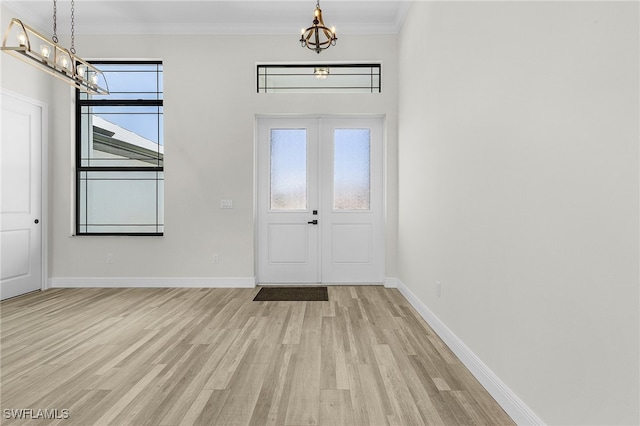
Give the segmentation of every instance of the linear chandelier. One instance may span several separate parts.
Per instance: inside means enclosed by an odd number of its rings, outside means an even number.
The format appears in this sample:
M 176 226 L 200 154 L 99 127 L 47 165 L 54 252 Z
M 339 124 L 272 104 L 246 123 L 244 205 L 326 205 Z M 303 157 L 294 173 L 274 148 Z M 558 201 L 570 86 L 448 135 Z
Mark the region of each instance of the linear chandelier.
M 71 48 L 67 49 L 58 45 L 57 26 L 56 0 L 53 0 L 53 36 L 50 41 L 46 37 L 16 18 L 12 18 L 3 38 L 1 50 L 60 79 L 77 88 L 91 94 L 109 94 L 108 85 L 103 73 L 94 66 L 76 55 L 74 44 L 75 40 L 74 31 L 74 0 L 71 1 Z
M 316 6 L 314 13 L 313 25 L 302 31 L 302 34 L 300 40 L 301 46 L 315 51 L 319 54 L 323 50 L 336 45 L 337 38 L 335 32 L 335 27 L 329 28 L 323 23 L 322 12 L 319 6 L 319 0 L 317 0 Z

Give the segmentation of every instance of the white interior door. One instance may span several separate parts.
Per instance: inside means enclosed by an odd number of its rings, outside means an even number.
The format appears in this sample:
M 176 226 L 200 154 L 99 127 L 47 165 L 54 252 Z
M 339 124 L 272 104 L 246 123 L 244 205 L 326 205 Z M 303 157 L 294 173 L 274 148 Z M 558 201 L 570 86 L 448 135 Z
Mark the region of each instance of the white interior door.
M 382 118 L 259 118 L 258 123 L 258 269 L 258 281 L 264 283 L 382 283 L 384 276 L 383 176 L 382 159 Z
M 42 107 L 2 92 L 0 158 L 0 295 L 2 300 L 42 288 L 42 240 L 40 219 L 41 215 L 41 195 Z

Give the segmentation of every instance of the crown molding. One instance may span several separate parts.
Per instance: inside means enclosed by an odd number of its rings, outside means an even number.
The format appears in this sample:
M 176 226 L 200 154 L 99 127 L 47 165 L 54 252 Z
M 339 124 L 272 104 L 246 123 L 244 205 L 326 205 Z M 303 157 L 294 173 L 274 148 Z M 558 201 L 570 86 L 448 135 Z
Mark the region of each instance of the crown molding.
M 281 13 L 284 19 L 269 19 L 258 23 L 255 15 L 258 11 L 246 15 L 235 13 L 223 22 L 205 22 L 194 18 L 192 22 L 160 22 L 152 18 L 146 20 L 112 22 L 112 20 L 96 22 L 95 12 L 87 19 L 87 10 L 93 2 L 99 10 L 106 2 L 102 0 L 88 1 L 83 5 L 85 12 L 76 17 L 76 35 L 112 35 L 116 34 L 133 35 L 227 34 L 248 35 L 284 35 L 299 34 L 300 28 L 307 22 L 303 19 L 299 24 L 291 15 Z M 395 16 L 390 17 L 381 22 L 380 16 L 370 22 L 349 22 L 349 14 L 353 14 L 353 5 L 351 5 L 349 13 L 342 21 L 332 14 L 331 24 L 336 26 L 339 34 L 348 35 L 360 34 L 367 35 L 377 34 L 388 35 L 398 34 L 409 10 L 411 2 L 406 0 L 397 0 L 397 7 L 392 9 Z M 48 2 L 38 0 L 34 1 L 2 0 L 2 7 L 5 13 L 15 16 L 44 34 L 52 34 L 52 11 Z M 64 5 L 58 4 L 58 34 L 67 36 L 70 31 L 66 22 L 68 12 Z M 277 12 L 287 1 L 277 1 L 272 16 L 278 16 Z M 332 0 L 324 0 L 323 3 L 331 4 Z M 250 2 L 250 0 L 235 0 L 239 2 Z M 359 1 L 349 0 L 353 3 L 360 3 Z M 134 4 L 137 2 L 121 2 Z M 372 7 L 370 3 L 364 7 Z M 226 0 L 211 0 L 221 2 Z M 374 6 L 376 1 L 372 0 Z

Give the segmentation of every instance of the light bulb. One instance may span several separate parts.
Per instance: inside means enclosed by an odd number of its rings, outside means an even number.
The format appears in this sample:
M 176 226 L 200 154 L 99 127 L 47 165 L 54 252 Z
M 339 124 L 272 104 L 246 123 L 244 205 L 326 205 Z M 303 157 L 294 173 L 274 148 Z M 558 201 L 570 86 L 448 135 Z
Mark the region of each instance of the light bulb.
M 90 79 L 92 84 L 97 85 L 98 81 L 98 76 L 97 74 L 93 74 Z
M 40 52 L 43 57 L 48 59 L 50 55 L 50 47 L 47 45 L 41 45 L 40 48 Z
M 25 33 L 24 32 L 20 32 L 17 34 L 17 38 L 20 46 L 25 46 L 27 43 L 27 37 Z
M 78 65 L 76 69 L 78 75 L 82 78 L 86 77 L 85 76 L 86 71 L 86 67 L 82 65 Z
M 334 25 L 331 29 L 331 31 L 335 37 L 335 33 L 336 31 L 335 27 Z
M 329 68 L 325 67 L 318 67 L 314 69 L 314 74 L 316 78 L 317 79 L 322 80 L 326 79 L 329 74 Z
M 58 62 L 61 67 L 65 69 L 68 69 L 69 65 L 69 58 L 66 56 L 61 56 Z

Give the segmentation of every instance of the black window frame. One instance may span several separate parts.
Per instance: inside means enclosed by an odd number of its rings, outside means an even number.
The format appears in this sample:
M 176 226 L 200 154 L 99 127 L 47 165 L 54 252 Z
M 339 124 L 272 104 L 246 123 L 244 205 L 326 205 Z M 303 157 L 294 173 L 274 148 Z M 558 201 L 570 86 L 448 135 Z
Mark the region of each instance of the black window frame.
M 80 90 L 76 88 L 75 93 L 75 179 L 76 184 L 75 205 L 75 236 L 164 236 L 164 224 L 156 220 L 156 228 L 161 226 L 163 230 L 158 232 L 81 232 L 81 213 L 81 177 L 83 172 L 151 172 L 162 173 L 164 178 L 164 157 L 162 165 L 148 166 L 82 166 L 82 119 L 82 108 L 89 106 L 155 106 L 164 108 L 163 95 L 157 99 L 82 99 Z M 100 68 L 100 64 L 137 65 L 135 64 L 163 65 L 163 60 L 97 60 L 89 62 Z M 159 93 L 164 93 L 164 89 Z

